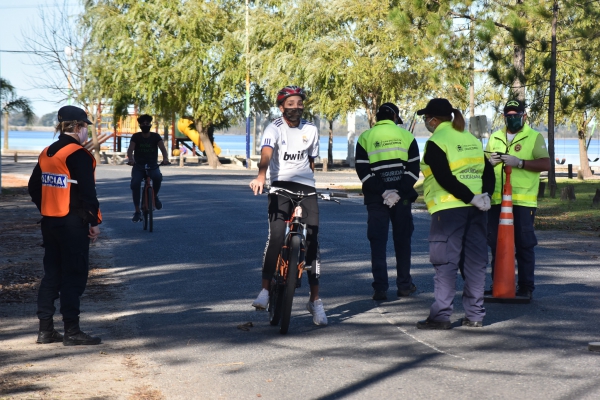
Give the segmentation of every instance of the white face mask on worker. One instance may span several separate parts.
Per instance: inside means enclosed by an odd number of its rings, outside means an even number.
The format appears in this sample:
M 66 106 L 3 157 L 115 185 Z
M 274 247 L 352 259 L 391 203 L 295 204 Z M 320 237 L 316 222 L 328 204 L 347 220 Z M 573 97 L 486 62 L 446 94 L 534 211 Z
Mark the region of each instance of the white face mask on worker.
M 82 127 L 80 131 L 78 133 L 78 137 L 81 144 L 83 144 L 88 138 L 88 131 L 87 127 Z

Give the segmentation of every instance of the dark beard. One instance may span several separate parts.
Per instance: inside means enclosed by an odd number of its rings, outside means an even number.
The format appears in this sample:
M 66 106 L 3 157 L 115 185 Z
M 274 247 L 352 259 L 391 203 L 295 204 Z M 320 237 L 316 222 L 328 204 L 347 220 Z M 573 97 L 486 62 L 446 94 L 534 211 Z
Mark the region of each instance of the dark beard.
M 299 123 L 303 113 L 304 108 L 284 108 L 283 115 L 287 121 L 294 123 Z
M 151 126 L 140 126 L 141 131 L 144 133 L 148 133 L 150 132 Z

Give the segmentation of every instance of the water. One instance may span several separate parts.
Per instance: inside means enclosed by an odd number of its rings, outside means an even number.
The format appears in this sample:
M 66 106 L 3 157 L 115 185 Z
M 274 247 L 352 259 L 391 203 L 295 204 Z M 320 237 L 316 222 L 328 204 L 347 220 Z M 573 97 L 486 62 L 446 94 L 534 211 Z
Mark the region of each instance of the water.
M 9 149 L 41 151 L 56 139 L 53 132 L 25 131 L 9 131 Z M 565 164 L 579 165 L 579 145 L 577 139 L 564 139 L 560 138 L 555 140 L 555 157 L 561 160 L 565 158 Z M 245 135 L 215 135 L 215 142 L 222 148 L 222 155 L 239 155 L 244 156 L 246 152 Z M 340 136 L 334 136 L 333 141 L 333 157 L 335 160 L 346 159 L 347 155 L 347 141 L 346 137 Z M 600 158 L 600 145 L 597 139 L 593 139 L 589 147 L 588 156 L 591 160 L 590 166 L 600 166 L 600 160 L 593 162 L 596 158 Z M 328 143 L 328 137 L 322 136 L 320 142 L 320 154 L 321 158 L 327 157 Z M 418 137 L 417 142 L 422 155 L 423 150 L 427 138 Z M 101 145 L 112 149 L 113 144 L 112 139 Z M 0 143 L 3 147 L 3 135 L 1 135 Z M 126 151 L 125 147 L 121 150 Z

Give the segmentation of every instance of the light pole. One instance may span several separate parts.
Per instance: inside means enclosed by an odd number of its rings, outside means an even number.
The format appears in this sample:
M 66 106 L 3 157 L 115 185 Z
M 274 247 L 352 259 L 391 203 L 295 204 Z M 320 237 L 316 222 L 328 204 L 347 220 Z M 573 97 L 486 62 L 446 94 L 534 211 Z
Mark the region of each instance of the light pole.
M 250 166 L 250 109 L 250 78 L 249 55 L 249 4 L 248 0 L 246 0 L 245 30 L 246 36 L 245 51 L 246 49 L 246 92 L 245 105 L 246 127 L 246 165 L 249 170 Z
M 74 49 L 69 46 L 64 47 L 64 52 L 67 60 L 68 84 L 68 105 L 72 105 L 72 89 L 71 76 L 70 61 L 74 53 Z

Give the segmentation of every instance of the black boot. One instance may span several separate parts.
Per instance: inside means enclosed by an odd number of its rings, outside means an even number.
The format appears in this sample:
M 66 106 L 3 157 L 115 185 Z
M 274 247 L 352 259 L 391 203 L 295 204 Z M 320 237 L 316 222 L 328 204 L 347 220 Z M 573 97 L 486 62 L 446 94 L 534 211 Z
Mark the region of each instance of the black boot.
M 63 341 L 63 346 L 89 345 L 97 345 L 101 343 L 101 337 L 93 337 L 81 331 L 78 324 L 72 324 L 65 323 L 65 333 Z
M 36 343 L 41 344 L 45 344 L 57 342 L 63 342 L 63 336 L 58 332 L 54 329 L 53 320 L 51 317 L 50 319 L 46 319 L 40 320 L 40 324 L 38 336 Z

